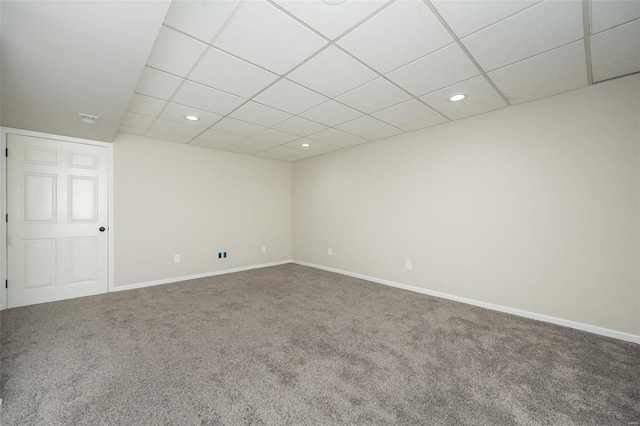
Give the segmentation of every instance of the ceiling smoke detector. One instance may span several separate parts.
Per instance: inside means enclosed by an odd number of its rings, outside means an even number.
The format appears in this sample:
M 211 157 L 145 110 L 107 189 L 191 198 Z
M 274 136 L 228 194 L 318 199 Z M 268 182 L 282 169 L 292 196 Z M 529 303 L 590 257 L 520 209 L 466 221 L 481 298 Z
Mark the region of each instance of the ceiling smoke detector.
M 79 121 L 84 124 L 95 125 L 99 122 L 98 121 L 99 117 L 97 116 L 87 114 L 79 113 Z

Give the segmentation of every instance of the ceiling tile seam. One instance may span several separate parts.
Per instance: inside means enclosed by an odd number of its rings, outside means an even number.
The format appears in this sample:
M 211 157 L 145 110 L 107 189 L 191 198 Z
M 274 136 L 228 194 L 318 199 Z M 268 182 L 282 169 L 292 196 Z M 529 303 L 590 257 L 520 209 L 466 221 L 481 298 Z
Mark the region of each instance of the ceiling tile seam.
M 586 66 L 587 74 L 587 82 L 589 86 L 593 84 L 592 52 L 591 51 L 591 16 L 590 12 L 591 8 L 591 0 L 582 0 L 583 24 L 585 57 Z
M 603 30 L 596 33 L 591 34 L 591 36 L 594 36 L 602 34 L 611 30 L 619 28 L 619 27 L 627 25 L 633 23 L 637 21 L 640 21 L 640 18 L 636 18 L 631 20 L 618 24 L 615 25 Z M 636 1 L 634 0 L 628 0 L 631 1 Z
M 618 79 L 633 75 L 640 74 L 640 71 L 634 71 L 632 72 L 608 78 L 601 80 L 596 81 L 592 84 L 595 84 L 593 85 L 603 83 L 609 81 Z
M 490 85 L 495 89 L 500 96 L 506 103 L 509 107 L 511 104 L 505 95 L 498 87 L 488 75 L 486 71 L 482 68 L 475 58 L 471 54 L 457 35 L 440 14 L 430 0 L 423 0 L 424 3 L 435 16 L 441 24 L 450 35 L 458 46 L 464 53 Z

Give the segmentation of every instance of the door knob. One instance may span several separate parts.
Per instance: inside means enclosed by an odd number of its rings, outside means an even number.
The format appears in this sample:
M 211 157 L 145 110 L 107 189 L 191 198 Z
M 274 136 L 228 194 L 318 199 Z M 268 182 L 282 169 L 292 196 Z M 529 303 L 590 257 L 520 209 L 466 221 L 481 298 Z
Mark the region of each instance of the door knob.
M 99 230 L 100 232 L 104 232 L 106 228 L 104 227 L 100 227 Z

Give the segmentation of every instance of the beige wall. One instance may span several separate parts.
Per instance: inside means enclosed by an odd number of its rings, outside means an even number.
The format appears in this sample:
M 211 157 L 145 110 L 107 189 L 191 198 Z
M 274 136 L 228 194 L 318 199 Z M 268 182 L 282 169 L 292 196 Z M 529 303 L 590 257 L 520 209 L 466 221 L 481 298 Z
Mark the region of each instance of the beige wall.
M 640 77 L 636 75 L 592 86 L 588 88 L 294 163 L 293 170 L 293 259 L 460 296 L 640 335 L 640 194 L 639 131 Z M 413 271 L 405 270 L 405 259 L 413 260 Z M 333 256 L 326 255 L 329 247 L 333 248 Z
M 115 286 L 126 285 L 291 259 L 291 164 L 284 162 L 168 142 L 119 133 L 114 141 L 114 208 Z M 228 251 L 229 259 L 220 262 L 216 256 L 218 251 Z M 181 264 L 173 264 L 174 254 L 181 254 Z M 267 253 L 261 253 L 261 245 L 267 245 Z

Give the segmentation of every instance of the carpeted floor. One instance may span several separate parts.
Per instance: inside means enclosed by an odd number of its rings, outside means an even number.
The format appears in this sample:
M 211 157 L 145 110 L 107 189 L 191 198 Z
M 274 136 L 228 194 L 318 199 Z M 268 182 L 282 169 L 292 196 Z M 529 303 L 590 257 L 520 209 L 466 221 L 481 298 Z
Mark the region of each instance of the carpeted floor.
M 417 424 L 424 425 L 500 425 L 529 424 L 628 425 L 640 421 L 640 346 L 586 333 L 409 292 L 296 265 L 286 265 L 161 286 L 2 311 L 1 384 L 2 425 L 280 425 Z

